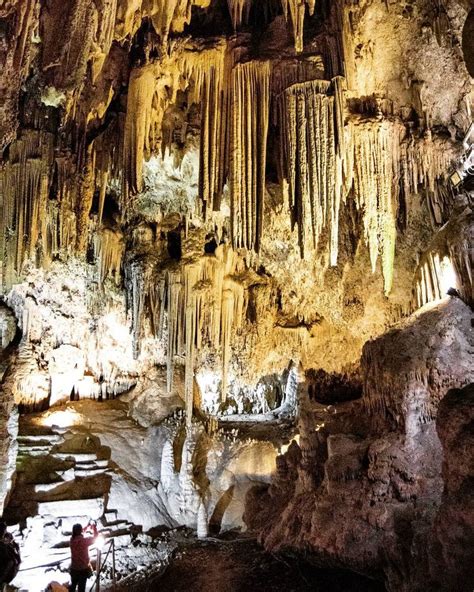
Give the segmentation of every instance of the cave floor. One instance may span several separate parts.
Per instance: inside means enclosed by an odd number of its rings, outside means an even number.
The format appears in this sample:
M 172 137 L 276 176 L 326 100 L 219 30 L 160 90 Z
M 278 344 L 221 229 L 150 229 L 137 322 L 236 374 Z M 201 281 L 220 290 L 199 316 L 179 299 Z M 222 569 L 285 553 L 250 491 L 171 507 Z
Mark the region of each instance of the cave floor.
M 231 541 L 196 541 L 179 549 L 164 574 L 138 589 L 142 592 L 254 592 L 301 592 L 305 591 L 322 592 L 384 592 L 385 588 L 383 584 L 346 571 L 318 569 L 304 562 L 293 559 L 282 558 L 266 553 L 253 539 L 238 539 Z

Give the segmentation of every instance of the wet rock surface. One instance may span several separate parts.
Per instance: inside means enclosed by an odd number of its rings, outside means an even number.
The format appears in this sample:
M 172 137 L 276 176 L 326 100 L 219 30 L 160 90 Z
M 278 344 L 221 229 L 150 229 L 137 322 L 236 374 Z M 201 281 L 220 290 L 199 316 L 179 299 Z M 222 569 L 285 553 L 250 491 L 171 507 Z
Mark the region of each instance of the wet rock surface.
M 449 581 L 450 588 L 458 590 L 468 589 L 474 580 L 474 498 L 472 494 L 474 485 L 474 383 L 462 388 L 449 391 L 440 404 L 436 425 L 438 434 L 443 446 L 443 465 L 444 489 L 440 507 L 435 521 L 432 539 L 430 563 L 431 572 L 438 581 Z

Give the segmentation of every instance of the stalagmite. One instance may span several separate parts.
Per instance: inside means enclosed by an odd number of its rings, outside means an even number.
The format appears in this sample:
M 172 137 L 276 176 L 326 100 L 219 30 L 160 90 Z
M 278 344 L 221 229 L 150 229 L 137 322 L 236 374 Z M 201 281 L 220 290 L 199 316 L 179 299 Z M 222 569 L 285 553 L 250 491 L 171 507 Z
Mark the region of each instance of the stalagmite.
M 266 148 L 269 119 L 269 99 L 270 65 L 268 61 L 262 62 L 255 61 L 237 65 L 233 70 L 231 82 L 232 91 L 230 143 L 231 147 L 230 172 L 232 238 L 234 247 L 259 250 L 262 229 L 265 186 Z
M 199 506 L 197 517 L 197 538 L 202 539 L 207 538 L 208 534 L 208 516 L 205 504 L 203 500 L 202 500 Z

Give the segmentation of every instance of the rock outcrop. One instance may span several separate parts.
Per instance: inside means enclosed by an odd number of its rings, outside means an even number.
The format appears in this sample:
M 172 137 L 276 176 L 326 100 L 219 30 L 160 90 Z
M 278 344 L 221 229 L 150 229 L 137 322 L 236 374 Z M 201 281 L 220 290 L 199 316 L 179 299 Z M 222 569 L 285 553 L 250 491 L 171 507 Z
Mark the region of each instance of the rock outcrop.
M 277 459 L 277 474 L 269 488 L 252 490 L 247 497 L 246 522 L 268 549 L 297 549 L 307 558 L 322 565 L 332 564 L 386 579 L 388 590 L 424 590 L 428 581 L 437 589 L 468 590 L 469 585 L 455 570 L 467 557 L 473 532 L 467 497 L 470 482 L 471 458 L 469 452 L 472 406 L 469 386 L 463 391 L 452 391 L 443 399 L 444 393 L 451 387 L 460 387 L 473 380 L 472 352 L 474 343 L 471 322 L 472 311 L 457 298 L 451 298 L 434 307 L 427 307 L 384 336 L 366 345 L 362 361 L 364 388 L 362 399 L 325 406 L 316 402 L 314 382 L 309 382 L 313 396 L 304 393 L 300 400 L 300 442 L 294 442 L 286 454 Z M 383 406 L 373 402 L 378 387 L 378 402 L 387 393 Z M 430 553 L 431 546 L 438 549 L 435 561 Z M 439 407 L 437 430 L 434 422 Z M 451 540 L 453 557 L 449 552 Z
M 440 582 L 443 590 L 468 590 L 474 579 L 474 503 L 472 493 L 474 474 L 473 452 L 474 438 L 474 387 L 472 383 L 462 389 L 450 390 L 439 405 L 436 423 L 438 435 L 443 447 L 443 462 L 442 471 L 444 482 L 444 490 L 431 538 L 430 570 L 435 580 Z

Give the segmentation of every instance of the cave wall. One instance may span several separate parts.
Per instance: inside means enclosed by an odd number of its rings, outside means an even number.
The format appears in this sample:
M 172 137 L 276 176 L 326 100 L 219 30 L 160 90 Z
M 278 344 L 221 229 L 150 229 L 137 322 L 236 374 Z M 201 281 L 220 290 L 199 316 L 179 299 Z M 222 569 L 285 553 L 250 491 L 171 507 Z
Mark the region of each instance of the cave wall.
M 100 306 L 116 309 L 117 324 L 130 328 L 134 342 L 120 362 L 125 375 L 147 372 L 138 362 L 149 337 L 165 350 L 170 391 L 174 364 L 185 364 L 185 396 L 188 411 L 193 404 L 193 372 L 205 367 L 219 387 L 223 401 L 267 375 L 283 372 L 291 361 L 331 372 L 356 368 L 363 344 L 418 306 L 443 294 L 441 263 L 454 266 L 457 285 L 467 302 L 472 298 L 471 260 L 464 255 L 471 228 L 457 247 L 441 236 L 434 251 L 429 242 L 456 209 L 471 206 L 452 194 L 447 180 L 470 118 L 470 82 L 460 44 L 467 9 L 458 3 L 441 8 L 422 1 L 407 5 L 376 3 L 320 5 L 291 2 L 160 2 L 146 3 L 77 1 L 65 11 L 56 2 L 6 2 L 1 13 L 4 33 L 5 81 L 12 72 L 12 82 L 4 87 L 6 116 L 2 139 L 2 289 L 21 323 L 36 312 L 20 284 L 37 283 L 36 267 L 45 270 L 44 283 L 57 273 L 86 275 L 87 304 L 81 317 L 97 342 L 103 340 Z M 91 363 L 90 338 L 63 334 L 53 346 L 34 347 L 38 365 L 48 365 L 54 349 L 63 345 L 78 348 L 96 392 L 107 379 L 98 366 L 108 367 L 106 348 L 97 348 Z M 24 348 L 41 338 L 24 328 Z M 47 405 L 47 383 L 38 399 Z M 125 293 L 126 321 L 119 293 Z M 65 32 L 56 41 L 57 27 Z
M 327 391 L 328 377 L 310 375 L 300 390 L 299 441 L 294 440 L 286 454 L 277 458 L 277 471 L 269 487 L 261 486 L 251 491 L 247 498 L 245 521 L 268 550 L 293 550 L 319 565 L 345 567 L 385 580 L 388 590 L 426 590 L 427 586 L 442 590 L 469 590 L 472 559 L 469 485 L 471 477 L 468 449 L 472 431 L 470 391 L 473 378 L 472 363 L 473 335 L 471 325 L 472 310 L 457 298 L 448 298 L 437 305 L 423 309 L 386 334 L 366 344 L 361 365 L 362 389 L 346 383 L 344 387 L 352 393 L 353 400 L 318 401 L 314 396 Z M 449 389 L 465 386 L 464 390 L 454 390 L 445 396 Z
M 386 569 L 391 557 L 379 556 L 385 546 L 396 559 L 408 553 L 395 530 L 414 520 L 413 537 L 431 527 L 441 494 L 441 448 L 433 427 L 438 405 L 448 388 L 463 386 L 470 373 L 466 307 L 473 304 L 472 193 L 454 188 L 449 177 L 462 156 L 473 105 L 472 80 L 465 62 L 468 3 L 415 0 L 410 2 L 258 0 L 75 0 L 66 5 L 56 0 L 8 0 L 0 4 L 0 55 L 5 66 L 0 77 L 0 230 L 1 294 L 17 319 L 23 338 L 10 349 L 2 386 L 1 430 L 10 432 L 14 403 L 26 412 L 78 398 L 113 398 L 127 390 L 133 414 L 146 426 L 163 419 L 162 400 L 173 409 L 184 406 L 189 429 L 193 411 L 215 414 L 295 412 L 294 395 L 307 380 L 345 394 L 335 415 L 329 402 L 323 409 L 300 401 L 301 448 L 294 445 L 279 463 L 277 480 L 263 496 L 260 516 L 248 518 L 269 547 L 312 545 L 315 556 L 376 575 L 384 571 L 395 586 L 400 577 Z M 288 509 L 287 530 L 259 522 L 267 513 L 268 494 L 275 508 Z M 355 518 L 349 530 L 313 538 L 313 530 L 344 521 L 348 503 Z M 16 454 L 5 437 L 1 453 L 4 464 Z M 460 300 L 438 303 L 453 288 Z M 308 492 L 321 499 L 321 509 L 315 509 Z M 419 512 L 412 498 L 427 500 Z M 360 540 L 372 541 L 360 556 Z M 442 355 L 430 358 L 427 344 Z M 338 499 L 331 518 L 326 507 Z

